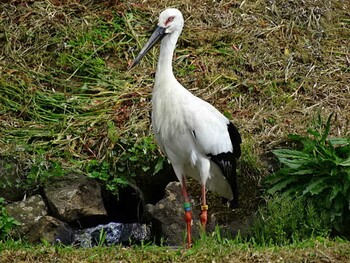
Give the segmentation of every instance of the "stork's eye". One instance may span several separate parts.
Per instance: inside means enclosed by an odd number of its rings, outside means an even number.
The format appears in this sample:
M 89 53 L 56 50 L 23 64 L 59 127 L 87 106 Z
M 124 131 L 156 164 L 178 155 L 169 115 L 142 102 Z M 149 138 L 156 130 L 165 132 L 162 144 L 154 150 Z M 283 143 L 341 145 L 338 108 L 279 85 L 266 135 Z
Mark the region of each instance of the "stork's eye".
M 173 21 L 175 17 L 173 16 L 169 16 L 171 17 L 168 17 L 165 23 L 165 27 L 166 26 L 171 22 Z

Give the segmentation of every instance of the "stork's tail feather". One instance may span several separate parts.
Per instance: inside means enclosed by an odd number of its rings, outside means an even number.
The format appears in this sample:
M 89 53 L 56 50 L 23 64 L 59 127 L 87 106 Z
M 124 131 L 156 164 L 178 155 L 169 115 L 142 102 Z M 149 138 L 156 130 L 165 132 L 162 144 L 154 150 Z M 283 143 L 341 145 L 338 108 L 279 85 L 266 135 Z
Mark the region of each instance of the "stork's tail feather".
M 233 198 L 230 202 L 230 208 L 238 208 L 238 191 L 237 180 L 236 163 L 241 154 L 241 150 L 240 146 L 241 142 L 241 138 L 239 133 L 236 127 L 230 122 L 229 122 L 228 126 L 228 130 L 233 148 L 232 152 L 221 153 L 216 155 L 208 154 L 211 160 L 218 165 L 222 173 L 226 178 L 231 188 L 233 194 Z

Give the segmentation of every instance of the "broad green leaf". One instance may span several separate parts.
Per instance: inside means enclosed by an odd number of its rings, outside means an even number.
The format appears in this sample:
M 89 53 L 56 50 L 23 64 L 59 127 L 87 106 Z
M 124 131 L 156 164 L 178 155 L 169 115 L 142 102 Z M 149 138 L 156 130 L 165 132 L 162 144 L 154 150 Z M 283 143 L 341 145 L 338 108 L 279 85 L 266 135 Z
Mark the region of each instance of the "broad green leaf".
M 290 140 L 297 141 L 301 141 L 306 139 L 308 138 L 297 134 L 289 134 L 288 137 Z
M 287 197 L 285 196 L 297 195 L 302 193 L 303 187 L 301 185 L 293 184 L 293 187 L 287 188 L 287 189 L 283 191 L 282 196 Z
M 330 144 L 335 145 L 345 145 L 350 144 L 350 138 L 329 138 L 328 140 Z
M 289 167 L 290 168 L 297 169 L 303 165 L 305 164 L 305 160 L 295 159 L 279 158 L 279 161 L 283 164 Z
M 328 158 L 333 159 L 335 155 L 335 152 L 333 146 L 329 145 L 328 147 L 324 147 L 326 146 L 321 144 L 316 144 L 315 146 L 317 153 L 321 154 L 317 157 Z
M 305 189 L 303 192 L 303 196 L 304 195 L 308 193 L 309 193 L 312 195 L 316 195 L 318 194 L 327 188 L 331 187 L 330 186 L 326 181 L 326 178 L 321 178 L 323 179 L 316 179 L 311 182 Z
M 294 182 L 298 181 L 298 177 L 296 176 L 294 176 L 288 177 L 286 175 L 285 180 L 281 180 L 281 181 L 277 183 L 267 191 L 268 193 L 273 194 L 283 189 L 290 184 Z
M 295 175 L 313 175 L 315 172 L 315 170 L 311 168 L 300 168 L 302 169 L 298 169 L 294 171 L 290 171 L 290 173 L 288 174 Z
M 284 149 L 280 149 L 278 150 L 274 150 L 273 152 L 281 163 L 291 168 L 298 168 L 312 158 L 309 154 L 294 150 Z
M 270 175 L 264 179 L 264 182 L 271 185 L 275 184 L 285 179 L 285 178 L 288 174 L 288 172 L 284 173 L 285 168 L 284 170 L 283 168 L 283 172 L 282 174 L 282 170 L 280 170 Z
M 290 158 L 299 158 L 306 159 L 310 158 L 310 155 L 307 153 L 301 152 L 301 151 L 286 149 L 277 149 L 272 151 L 277 157 Z
M 342 193 L 342 185 L 336 185 L 338 184 L 332 186 L 332 190 L 330 196 L 330 200 L 333 200 L 341 191 Z
M 342 156 L 343 158 L 350 157 L 350 141 L 348 144 L 336 147 L 335 149 L 336 153 L 338 156 Z
M 156 165 L 155 166 L 153 174 L 154 175 L 160 171 L 160 170 L 164 168 L 163 167 L 165 159 L 165 158 L 159 158 Z
M 349 167 L 350 165 L 350 157 L 338 163 L 340 166 L 344 166 Z
M 316 130 L 311 129 L 307 129 L 307 132 L 317 138 L 321 136 Z

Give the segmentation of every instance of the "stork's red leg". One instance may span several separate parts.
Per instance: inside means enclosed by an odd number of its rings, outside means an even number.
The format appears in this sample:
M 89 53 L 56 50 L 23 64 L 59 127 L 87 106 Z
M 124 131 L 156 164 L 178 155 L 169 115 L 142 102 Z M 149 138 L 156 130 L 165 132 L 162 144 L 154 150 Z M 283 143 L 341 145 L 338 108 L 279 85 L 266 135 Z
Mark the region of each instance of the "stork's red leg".
M 185 214 L 185 220 L 187 227 L 187 248 L 190 248 L 191 246 L 191 234 L 192 218 L 191 205 L 189 197 L 187 191 L 186 180 L 184 176 L 182 179 L 182 193 L 185 200 L 184 206 Z
M 205 231 L 207 222 L 207 215 L 208 205 L 206 203 L 206 191 L 205 184 L 202 184 L 201 188 L 202 196 L 201 214 L 200 218 L 203 230 L 204 231 Z

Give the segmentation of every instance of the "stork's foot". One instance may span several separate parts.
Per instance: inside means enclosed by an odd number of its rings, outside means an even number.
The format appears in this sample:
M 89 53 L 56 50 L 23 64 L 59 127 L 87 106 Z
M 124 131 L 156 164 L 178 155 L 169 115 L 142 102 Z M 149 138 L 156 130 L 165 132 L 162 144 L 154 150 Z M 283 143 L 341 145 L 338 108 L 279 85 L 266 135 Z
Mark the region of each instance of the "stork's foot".
M 192 218 L 191 203 L 187 202 L 184 203 L 185 216 L 185 220 L 187 228 L 187 248 L 190 248 L 192 245 L 191 237 L 192 229 Z
M 208 205 L 202 205 L 201 208 L 201 212 L 200 219 L 202 227 L 202 230 L 205 231 L 206 229 L 207 219 L 207 215 Z

